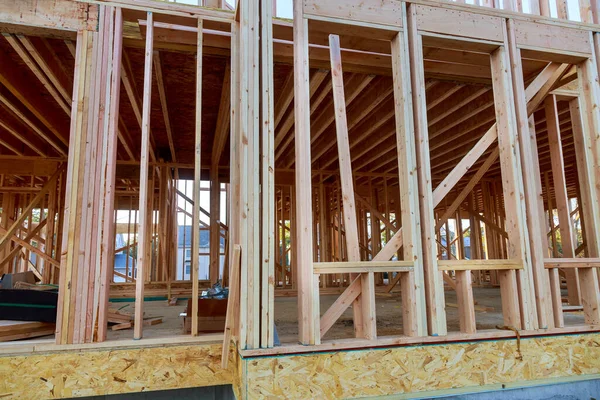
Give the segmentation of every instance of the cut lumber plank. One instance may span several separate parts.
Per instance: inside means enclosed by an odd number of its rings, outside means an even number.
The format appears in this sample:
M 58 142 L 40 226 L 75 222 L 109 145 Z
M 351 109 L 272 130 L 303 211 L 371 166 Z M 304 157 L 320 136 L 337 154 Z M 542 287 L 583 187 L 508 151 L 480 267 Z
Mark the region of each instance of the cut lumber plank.
M 25 321 L 1 320 L 0 323 L 0 342 L 18 340 L 54 334 L 56 324 L 43 322 Z
M 129 321 L 131 322 L 126 322 L 117 324 L 112 326 L 111 329 L 111 330 L 116 331 L 120 330 L 129 329 L 133 327 L 133 322 Z
M 144 319 L 144 325 L 149 326 L 158 325 L 156 324 L 161 324 L 163 321 L 162 317 L 153 317 L 155 318 Z

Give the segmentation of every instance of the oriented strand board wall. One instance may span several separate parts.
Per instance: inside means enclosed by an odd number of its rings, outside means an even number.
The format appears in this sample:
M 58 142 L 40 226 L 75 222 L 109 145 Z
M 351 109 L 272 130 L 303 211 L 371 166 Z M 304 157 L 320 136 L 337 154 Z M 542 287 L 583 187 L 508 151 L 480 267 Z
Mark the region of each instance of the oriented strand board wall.
M 600 334 L 589 334 L 528 339 L 522 341 L 523 361 L 515 360 L 516 340 L 510 340 L 407 347 L 240 359 L 232 348 L 229 371 L 222 370 L 220 364 L 221 344 L 203 344 L 118 350 L 102 349 L 82 352 L 64 351 L 49 353 L 0 357 L 0 399 L 41 399 L 74 397 L 229 384 L 233 384 L 236 395 L 241 399 L 285 398 L 298 399 L 330 399 L 375 396 L 470 387 L 503 383 L 512 383 L 600 373 Z
M 429 391 L 503 383 L 511 383 L 551 378 L 593 374 L 600 373 L 600 334 L 527 339 L 522 341 L 523 362 L 516 359 L 516 341 L 511 340 L 453 344 L 314 354 L 285 357 L 247 359 L 247 391 L 249 399 L 269 398 L 322 399 L 352 398 L 366 396 L 378 396 L 421 391 Z
M 40 399 L 74 397 L 168 389 L 228 384 L 232 383 L 231 371 L 221 370 L 221 345 L 217 344 L 133 349 L 125 350 L 107 350 L 76 352 L 63 352 L 37 355 L 0 357 L 0 399 Z

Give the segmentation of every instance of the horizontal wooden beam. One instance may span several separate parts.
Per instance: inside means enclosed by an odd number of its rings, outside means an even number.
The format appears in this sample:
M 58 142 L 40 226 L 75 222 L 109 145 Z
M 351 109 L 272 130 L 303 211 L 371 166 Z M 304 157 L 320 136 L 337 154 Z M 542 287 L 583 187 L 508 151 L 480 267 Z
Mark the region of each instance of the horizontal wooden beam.
M 235 15 L 233 11 L 226 9 L 218 9 L 178 3 L 149 0 L 81 0 L 82 2 L 99 4 L 109 6 L 113 6 L 122 7 L 127 10 L 127 19 L 134 18 L 145 19 L 147 12 L 157 13 L 158 21 L 162 20 L 169 22 L 191 26 L 199 19 L 213 21 L 231 23 L 234 21 Z
M 546 269 L 559 268 L 593 268 L 600 267 L 600 258 L 545 258 L 544 261 L 544 266 Z
M 414 263 L 411 261 L 352 261 L 350 262 L 325 262 L 313 263 L 313 273 L 318 274 L 355 273 L 372 272 L 409 272 L 413 270 Z
M 46 32 L 42 29 L 44 28 L 55 30 L 66 30 L 70 31 L 87 30 L 93 30 L 97 27 L 98 21 L 98 7 L 94 5 L 83 4 L 69 0 L 56 0 L 50 1 L 28 0 L 21 0 L 17 1 L 6 1 L 0 2 L 0 24 L 6 24 L 25 25 L 31 28 L 39 28 L 39 32 L 29 29 L 27 34 L 42 33 Z
M 441 271 L 463 271 L 468 270 L 472 271 L 477 270 L 516 270 L 523 269 L 523 264 L 521 261 L 511 260 L 438 260 L 438 269 Z

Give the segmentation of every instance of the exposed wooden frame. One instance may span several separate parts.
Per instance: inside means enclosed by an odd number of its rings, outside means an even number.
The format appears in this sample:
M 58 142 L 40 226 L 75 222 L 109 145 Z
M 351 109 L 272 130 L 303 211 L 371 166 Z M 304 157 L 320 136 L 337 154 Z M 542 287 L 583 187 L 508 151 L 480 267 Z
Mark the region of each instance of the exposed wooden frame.
M 433 228 L 434 224 L 433 208 L 440 202 L 444 195 L 438 195 L 441 189 L 433 193 L 429 152 L 429 139 L 425 90 L 423 48 L 422 37 L 418 34 L 417 6 L 411 5 L 405 10 L 407 14 L 407 36 L 410 67 L 414 125 L 417 180 L 417 188 L 401 187 L 402 191 L 418 189 L 418 202 L 420 221 L 420 240 L 416 240 L 419 230 L 414 227 L 411 232 L 404 230 L 405 243 L 403 247 L 407 248 L 407 235 L 412 234 L 413 245 L 417 244 L 417 250 L 423 254 L 422 265 L 424 277 L 415 275 L 416 285 L 423 285 L 427 309 L 427 315 L 428 331 L 430 335 L 443 335 L 447 334 L 443 288 L 443 276 L 438 270 Z M 409 202 L 403 202 L 401 207 L 417 207 Z M 401 220 L 412 217 L 404 213 Z M 407 166 L 398 164 L 399 171 Z M 396 124 L 400 116 L 396 113 Z M 401 199 L 407 196 L 402 192 Z
M 171 157 L 171 161 L 177 162 L 172 130 L 167 99 L 163 74 L 162 59 L 161 54 L 159 50 L 153 50 L 153 59 L 156 78 L 160 102 L 168 140 Z
M 295 179 L 296 187 L 304 189 L 296 193 L 296 257 L 298 276 L 298 302 L 299 342 L 306 345 L 320 344 L 319 314 L 319 299 L 315 295 L 315 277 L 312 270 L 312 212 L 310 208 L 312 195 L 311 180 L 310 115 L 308 37 L 308 22 L 303 16 L 303 3 L 297 0 L 293 4 L 294 78 L 295 152 L 296 167 L 295 172 Z
M 107 93 L 109 111 L 107 123 L 103 130 L 107 147 L 106 156 L 103 160 L 104 182 L 103 186 L 104 208 L 104 222 L 102 226 L 103 233 L 102 238 L 102 251 L 100 255 L 101 265 L 101 270 L 98 311 L 98 322 L 97 341 L 106 341 L 107 329 L 107 312 L 109 296 L 110 277 L 114 264 L 114 254 L 113 250 L 115 230 L 113 221 L 111 217 L 114 213 L 117 147 L 120 97 L 120 84 L 121 60 L 123 48 L 123 27 L 122 12 L 121 8 L 115 8 L 113 42 L 110 44 L 109 67 L 111 71 L 110 79 L 107 79 Z
M 410 96 L 411 80 L 410 75 L 408 33 L 404 31 L 396 35 L 391 41 L 392 64 L 394 83 L 394 92 L 396 127 L 396 147 L 398 154 L 398 162 L 401 216 L 403 223 L 402 230 L 398 231 L 394 237 L 400 233 L 404 243 L 403 250 L 403 260 L 415 260 L 414 271 L 401 277 L 401 282 L 404 333 L 408 336 L 422 336 L 426 334 L 427 326 L 424 273 L 423 260 L 419 257 L 422 252 L 422 244 L 417 223 L 420 219 L 418 187 L 418 178 L 412 171 L 416 170 L 417 164 L 415 139 L 410 134 L 413 130 L 412 115 L 413 117 L 412 102 Z M 389 244 L 395 241 L 392 238 L 374 259 L 381 260 L 380 255 L 384 254 L 385 260 L 389 260 L 393 254 L 384 253 Z M 398 249 L 400 243 L 396 242 L 392 246 Z M 406 16 L 406 5 L 403 3 L 403 11 Z
M 261 77 L 261 90 L 262 96 L 260 100 L 262 105 L 261 124 L 261 173 L 262 191 L 261 202 L 262 206 L 261 231 L 262 246 L 261 251 L 261 338 L 261 348 L 272 348 L 274 344 L 274 291 L 275 269 L 275 182 L 274 139 L 276 123 L 274 100 L 275 92 L 273 72 L 273 15 L 275 11 L 275 0 L 260 0 L 260 15 L 261 39 L 260 43 Z
M 24 208 L 20 215 L 6 231 L 4 235 L 0 239 L 0 249 L 3 249 L 10 240 L 15 233 L 21 226 L 30 213 L 39 203 L 45 196 L 47 192 L 51 189 L 56 180 L 59 176 L 65 169 L 67 165 L 63 165 L 52 175 L 41 189 L 33 199 L 29 202 L 28 206 Z
M 118 100 L 120 64 L 115 51 L 123 39 L 116 26 L 107 31 L 114 4 L 125 6 L 129 30 L 150 11 L 141 32 L 127 33 L 126 46 L 138 47 L 172 22 L 193 30 L 198 21 L 221 32 L 226 44 L 228 27 L 232 27 L 230 88 L 224 83 L 211 165 L 211 222 L 213 246 L 222 236 L 215 203 L 226 168 L 219 165 L 231 123 L 231 246 L 242 246 L 240 279 L 243 290 L 231 329 L 241 349 L 272 347 L 274 284 L 300 296 L 300 336 L 303 344 L 316 344 L 335 318 L 319 322 L 319 293 L 343 292 L 334 315 L 350 302 L 366 299 L 363 280 L 352 281 L 350 273 L 372 276 L 381 272 L 400 272 L 391 283 L 401 281 L 407 335 L 444 334 L 443 279 L 458 288 L 462 332 L 476 332 L 469 308 L 472 304 L 471 272 L 487 271 L 493 285 L 499 275 L 504 295 L 518 293 L 517 301 L 509 302 L 510 323 L 517 328 L 532 329 L 561 326 L 549 311 L 561 312 L 559 267 L 568 276 L 575 267 L 582 276 L 568 281 L 580 285 L 586 323 L 598 322 L 597 233 L 600 217 L 596 190 L 599 116 L 596 53 L 600 42 L 594 26 L 452 4 L 417 2 L 408 6 L 387 2 L 378 9 L 353 0 L 337 8 L 328 3 L 321 14 L 312 0 L 296 6 L 295 28 L 287 21 L 272 21 L 272 2 L 240 3 L 236 14 L 174 4 L 167 6 L 145 0 L 94 0 L 93 6 L 81 5 L 77 49 L 73 47 L 72 21 L 58 27 L 77 61 L 72 109 L 68 107 L 69 92 L 36 40 L 18 33 L 7 33 L 14 47 L 71 118 L 69 172 L 41 201 L 41 213 L 65 215 L 56 222 L 67 226 L 38 232 L 43 251 L 27 247 L 14 270 L 33 269 L 45 279 L 57 272 L 51 260 L 61 251 L 61 295 L 57 339 L 61 343 L 87 340 L 98 322 L 98 337 L 102 341 L 115 235 L 123 226 L 115 223 L 115 195 L 136 195 L 137 163 L 119 131 Z M 185 164 L 175 159 L 176 140 L 168 133 L 170 163 L 156 158 L 163 149 L 154 147 L 150 126 L 152 71 L 145 59 L 144 101 L 134 95 L 132 69 L 124 68 L 130 83 L 123 82 L 141 127 L 145 116 L 146 156 L 139 175 L 145 194 L 140 193 L 140 244 L 146 263 L 155 254 L 150 243 L 160 243 L 159 261 L 173 256 L 162 248 L 162 238 L 176 231 L 162 222 L 179 215 L 171 168 L 195 168 L 195 183 L 201 182 L 201 163 Z M 21 164 L 43 156 L 56 163 L 66 162 L 67 130 L 30 93 L 24 80 L 0 67 L 2 106 L 17 117 L 0 151 L 22 156 Z M 576 167 L 582 186 L 568 189 L 577 192 L 586 243 L 559 262 L 546 262 L 546 233 L 541 226 L 541 184 L 536 176 L 540 160 L 546 168 L 553 162 L 555 186 L 566 187 L 565 168 Z M 489 257 L 509 257 L 509 262 L 464 264 L 437 262 L 435 227 L 446 226 L 445 250 L 449 256 L 464 258 L 460 226 L 457 239 L 449 240 L 449 218 L 460 222 L 466 210 L 481 243 L 480 221 L 486 223 L 485 242 L 477 250 L 481 257 L 484 245 Z M 16 187 L 7 186 L 2 196 L 17 219 L 32 221 L 31 213 L 18 214 L 24 198 L 35 198 L 48 175 L 21 177 L 22 167 L 2 167 Z M 345 87 L 327 83 L 327 29 L 340 36 L 339 57 L 349 58 Z M 437 81 L 447 60 L 435 66 L 422 49 L 438 48 L 441 60 L 452 59 L 449 51 L 471 53 L 448 74 L 492 86 L 494 90 Z M 344 177 L 326 169 L 337 161 L 332 136 L 337 107 L 348 108 L 343 142 Z M 274 107 L 273 62 L 294 56 L 296 77 L 281 77 L 283 95 Z M 202 43 L 157 43 L 149 60 L 160 76 L 157 51 L 202 49 Z M 283 243 L 290 230 L 296 235 L 281 255 L 292 255 L 292 265 L 274 265 L 273 240 Z M 170 274 L 168 268 L 157 271 L 146 268 L 136 281 L 138 300 L 143 302 L 144 284 Z M 575 143 L 577 160 L 559 162 L 561 133 L 567 144 Z M 538 157 L 534 131 L 536 122 L 554 141 L 541 146 Z M 205 53 L 227 55 L 227 44 L 212 48 L 212 32 L 204 37 Z M 469 109 L 453 118 L 459 104 L 445 109 L 454 92 L 467 95 L 460 103 Z M 527 83 L 542 64 L 532 58 L 536 53 L 549 64 L 526 88 L 520 78 L 525 74 Z M 569 219 L 566 190 L 555 204 L 564 218 Z M 544 101 L 553 118 L 531 118 Z M 569 101 L 569 113 L 550 104 L 548 97 Z M 47 262 L 28 265 L 27 254 L 38 251 Z M 26 32 L 35 32 L 39 20 L 26 12 L 18 21 L 36 22 Z M 165 88 L 160 83 L 160 105 L 167 119 Z M 379 238 L 383 229 L 395 235 L 382 247 Z M 276 173 L 274 151 L 280 154 L 277 165 L 297 168 Z M 21 227 L 16 242 L 26 241 L 31 232 Z M 469 141 L 445 149 L 454 136 Z M 413 266 L 388 264 L 394 255 Z M 196 219 L 204 213 L 194 191 Z M 117 167 L 127 169 L 116 190 Z M 347 255 L 371 266 L 342 262 Z M 309 19 L 320 24 L 311 27 L 311 58 L 309 54 Z M 212 279 L 219 252 L 212 249 Z M 16 156 L 4 153 L 1 160 L 8 165 Z M 588 261 L 571 261 L 583 250 Z M 159 212 L 155 211 L 155 185 L 159 193 Z M 125 147 L 118 155 L 114 134 Z M 504 8 L 520 10 L 522 5 L 513 2 Z M 573 40 L 574 52 L 560 33 Z M 493 74 L 486 71 L 489 51 Z M 382 10 L 395 10 L 394 15 L 381 16 Z M 550 273 L 555 294 L 548 293 Z M 392 173 L 399 169 L 399 189 Z M 562 222 L 551 231 L 569 229 Z M 197 297 L 201 282 L 193 278 Z M 118 68 L 108 67 L 111 54 Z M 365 55 L 371 43 L 376 55 Z M 289 185 L 292 174 L 301 185 Z M 275 181 L 281 177 L 284 183 L 275 190 Z M 569 16 L 562 2 L 560 16 Z M 426 104 L 425 93 L 436 95 Z M 453 270 L 456 281 L 443 272 Z M 318 200 L 311 190 L 319 185 Z M 382 274 L 371 279 L 383 284 Z M 332 90 L 338 101 L 328 101 Z M 382 182 L 387 192 L 381 202 Z M 290 36 L 296 38 L 292 54 Z M 153 214 L 161 218 L 158 229 Z M 15 195 L 22 201 L 11 205 Z M 91 295 L 79 296 L 87 288 Z M 596 13 L 589 10 L 586 21 Z
M 153 45 L 154 41 L 153 26 L 153 13 L 148 11 L 147 15 L 148 25 L 146 36 L 143 98 L 142 111 L 142 135 L 140 165 L 139 221 L 137 260 L 136 288 L 135 305 L 134 328 L 134 339 L 141 339 L 143 335 L 143 315 L 144 291 L 145 277 L 150 267 L 150 260 L 146 259 L 147 255 L 147 248 L 151 244 L 147 242 L 147 238 L 151 223 L 148 219 L 148 200 L 149 194 L 148 183 L 149 169 L 150 137 L 150 123 L 153 55 Z
M 574 234 L 572 222 L 568 206 L 569 198 L 568 200 L 566 181 L 564 171 L 564 164 L 561 135 L 558 118 L 558 113 L 556 107 L 556 95 L 550 95 L 545 98 L 544 104 L 551 160 L 554 194 L 559 220 L 559 227 L 561 235 L 562 253 L 565 258 L 575 258 L 575 247 L 573 243 Z M 577 270 L 569 270 L 565 272 L 567 283 L 567 292 L 570 305 L 580 305 L 581 301 Z
M 572 269 L 583 268 L 596 268 L 600 267 L 600 259 L 594 258 L 581 258 L 583 259 L 575 258 L 545 258 L 544 263 L 545 268 L 549 269 L 558 268 Z
M 551 298 L 550 283 L 549 276 L 542 270 L 544 251 L 547 247 L 547 240 L 542 227 L 544 209 L 542 201 L 542 193 L 539 162 L 535 137 L 535 124 L 532 113 L 529 112 L 528 104 L 539 93 L 547 93 L 548 85 L 544 86 L 552 77 L 552 71 L 558 69 L 559 65 L 551 62 L 525 89 L 522 79 L 522 57 L 516 43 L 514 21 L 507 21 L 507 39 L 509 55 L 511 60 L 513 80 L 513 90 L 515 94 L 515 111 L 517 119 L 517 130 L 519 139 L 521 162 L 524 171 L 531 171 L 530 175 L 524 173 L 523 180 L 526 208 L 528 214 L 527 223 L 531 253 L 532 272 L 536 293 L 536 302 L 539 328 L 551 327 L 555 326 L 553 317 L 554 313 Z M 524 92 L 525 96 L 519 95 Z
M 349 145 L 343 80 L 342 63 L 339 39 L 338 35 L 330 35 L 329 40 L 330 45 L 331 65 L 332 89 L 335 107 L 335 116 L 337 143 L 339 157 L 341 186 L 343 201 L 343 213 L 346 243 L 348 250 L 348 261 L 353 262 L 360 261 L 358 228 Z M 374 279 L 372 271 L 359 275 L 361 283 L 361 294 L 353 304 L 355 336 L 361 338 L 372 339 L 377 336 L 376 329 Z M 357 276 L 351 275 L 352 280 Z
M 378 262 L 368 261 L 349 261 L 347 262 L 325 262 L 313 263 L 313 269 L 315 274 L 360 273 L 391 272 L 412 272 L 414 263 L 410 261 L 382 261 Z
M 194 171 L 193 194 L 192 198 L 194 202 L 192 216 L 192 256 L 191 271 L 192 289 L 191 332 L 192 336 L 198 336 L 198 310 L 199 288 L 199 257 L 200 239 L 199 235 L 200 215 L 201 158 L 202 136 L 202 78 L 203 36 L 203 20 L 198 18 L 197 37 L 196 72 L 195 127 L 195 150 L 194 154 L 195 164 Z
M 530 259 L 529 244 L 526 240 L 526 232 L 521 175 L 521 165 L 514 149 L 519 147 L 516 141 L 516 117 L 514 109 L 514 98 L 508 50 L 506 44 L 493 52 L 490 56 L 492 71 L 496 120 L 498 131 L 498 141 L 499 155 L 502 168 L 504 204 L 507 219 L 506 224 L 509 237 L 509 249 L 508 256 L 512 259 L 525 260 Z M 535 302 L 531 296 L 534 292 L 532 280 L 530 276 L 530 267 L 522 273 L 516 274 L 514 270 L 499 271 L 498 275 L 501 283 L 502 307 L 505 325 L 531 329 L 538 326 Z M 515 298 L 514 293 L 519 293 L 519 301 Z M 519 281 L 519 291 L 517 287 L 517 277 Z
M 491 260 L 439 260 L 438 262 L 440 271 L 458 271 L 481 270 L 520 270 L 524 269 L 523 262 L 515 260 Z

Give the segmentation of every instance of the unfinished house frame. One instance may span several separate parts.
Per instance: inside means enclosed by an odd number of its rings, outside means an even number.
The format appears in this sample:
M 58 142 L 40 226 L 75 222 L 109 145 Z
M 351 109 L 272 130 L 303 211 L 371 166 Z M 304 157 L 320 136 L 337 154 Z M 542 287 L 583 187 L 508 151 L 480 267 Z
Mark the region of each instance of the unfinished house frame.
M 29 398 L 72 397 L 231 384 L 237 398 L 346 398 L 397 395 L 437 395 L 592 378 L 600 372 L 600 278 L 600 108 L 600 10 L 588 0 L 571 1 L 295 0 L 288 2 L 294 19 L 284 19 L 274 0 L 200 1 L 195 5 L 155 0 L 0 1 L 0 273 L 32 272 L 43 286 L 58 286 L 55 326 L 40 325 L 36 335 L 0 327 L 0 338 L 11 341 L 0 345 L 0 397 Z M 204 316 L 200 300 L 215 283 L 228 288 L 227 313 L 216 320 Z M 189 332 L 179 333 L 179 315 L 155 326 L 153 314 L 164 316 L 177 300 L 189 299 Z M 114 327 L 117 302 L 129 303 L 131 320 Z

